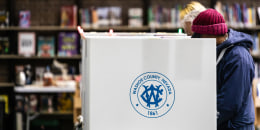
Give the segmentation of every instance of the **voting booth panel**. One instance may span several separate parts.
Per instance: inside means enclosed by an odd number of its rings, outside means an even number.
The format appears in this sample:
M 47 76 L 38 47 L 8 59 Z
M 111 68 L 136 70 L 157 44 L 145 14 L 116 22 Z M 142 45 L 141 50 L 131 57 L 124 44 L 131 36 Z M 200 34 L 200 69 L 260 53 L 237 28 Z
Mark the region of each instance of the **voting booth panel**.
M 189 130 L 216 130 L 216 52 L 215 39 L 193 39 L 176 37 L 166 38 L 147 36 L 130 36 L 114 36 L 110 37 L 106 36 L 86 36 L 87 38 L 83 40 L 83 55 L 82 62 L 83 72 L 81 94 L 82 100 L 83 130 L 100 130 L 104 129 L 113 130 Z

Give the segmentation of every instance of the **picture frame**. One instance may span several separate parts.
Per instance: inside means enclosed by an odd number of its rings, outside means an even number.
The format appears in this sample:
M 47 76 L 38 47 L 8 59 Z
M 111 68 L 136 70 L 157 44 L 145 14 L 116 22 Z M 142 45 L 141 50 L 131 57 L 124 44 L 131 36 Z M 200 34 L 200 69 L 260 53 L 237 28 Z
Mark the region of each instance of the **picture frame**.
M 35 55 L 36 43 L 36 36 L 34 32 L 19 32 L 18 35 L 18 54 L 20 55 L 27 56 L 31 56 Z

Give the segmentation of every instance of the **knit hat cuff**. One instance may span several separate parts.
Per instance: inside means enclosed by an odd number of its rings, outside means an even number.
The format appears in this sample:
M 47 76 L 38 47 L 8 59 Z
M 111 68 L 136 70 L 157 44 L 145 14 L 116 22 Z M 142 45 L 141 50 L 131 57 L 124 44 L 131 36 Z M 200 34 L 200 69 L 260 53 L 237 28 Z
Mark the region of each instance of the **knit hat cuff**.
M 228 32 L 228 29 L 226 24 L 224 23 L 218 23 L 220 24 L 206 25 L 192 25 L 192 31 L 196 33 L 203 34 L 219 35 L 222 35 Z

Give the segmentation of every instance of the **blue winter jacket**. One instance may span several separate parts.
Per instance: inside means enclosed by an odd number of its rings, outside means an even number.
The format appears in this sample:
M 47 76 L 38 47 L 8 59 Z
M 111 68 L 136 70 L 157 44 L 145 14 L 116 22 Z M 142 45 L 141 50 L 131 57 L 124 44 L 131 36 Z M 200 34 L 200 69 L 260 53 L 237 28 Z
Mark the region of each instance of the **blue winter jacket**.
M 230 129 L 235 130 L 247 126 L 253 125 L 255 117 L 254 106 L 252 95 L 252 81 L 254 77 L 254 64 L 251 54 L 250 56 L 249 48 L 252 46 L 253 42 L 250 35 L 229 29 L 229 38 L 221 44 L 217 46 L 217 57 L 223 49 L 229 47 L 225 53 L 223 57 L 217 66 L 217 109 L 218 113 L 217 124 L 218 130 L 228 130 Z

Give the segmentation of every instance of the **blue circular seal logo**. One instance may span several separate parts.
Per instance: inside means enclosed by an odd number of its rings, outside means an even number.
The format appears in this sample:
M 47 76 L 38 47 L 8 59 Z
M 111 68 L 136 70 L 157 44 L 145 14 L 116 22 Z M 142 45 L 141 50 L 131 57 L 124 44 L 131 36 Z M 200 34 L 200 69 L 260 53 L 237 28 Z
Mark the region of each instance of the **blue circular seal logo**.
M 139 114 L 145 117 L 150 118 L 157 118 L 162 116 L 168 113 L 171 109 L 174 103 L 175 97 L 175 92 L 174 87 L 171 81 L 164 75 L 160 73 L 156 72 L 146 72 L 137 77 L 134 81 L 131 86 L 130 93 L 130 100 L 133 107 Z

